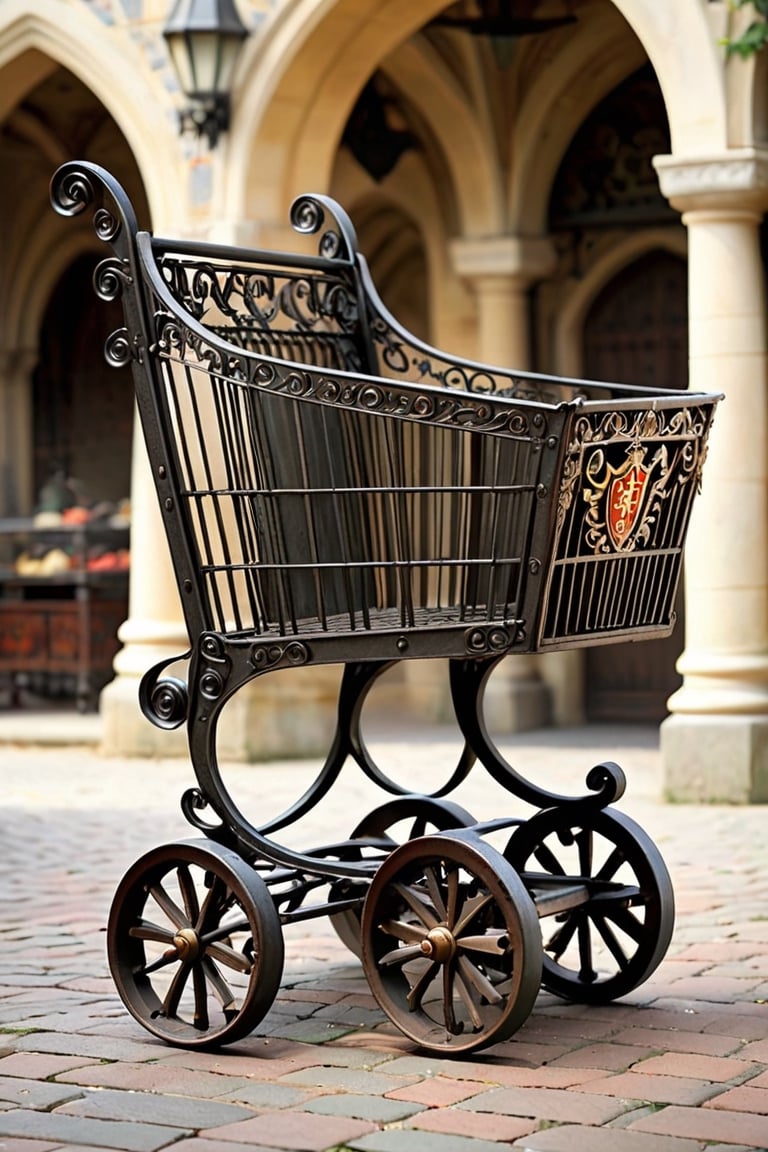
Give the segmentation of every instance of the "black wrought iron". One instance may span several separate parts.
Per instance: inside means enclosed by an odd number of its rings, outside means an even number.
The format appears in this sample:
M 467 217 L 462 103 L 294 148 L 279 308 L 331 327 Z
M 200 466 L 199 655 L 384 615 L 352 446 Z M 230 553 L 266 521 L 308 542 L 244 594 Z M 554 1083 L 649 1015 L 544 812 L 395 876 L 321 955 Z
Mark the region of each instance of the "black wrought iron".
M 131 364 L 141 420 L 190 639 L 186 683 L 164 662 L 146 674 L 139 696 L 144 715 L 163 728 L 185 724 L 196 782 L 182 797 L 182 811 L 211 848 L 166 847 L 138 862 L 118 890 L 110 920 L 112 966 L 127 1008 L 152 1031 L 183 1047 L 226 1042 L 258 1022 L 280 976 L 251 944 L 236 962 L 223 941 L 230 924 L 227 909 L 211 906 L 211 929 L 190 877 L 201 868 L 238 896 L 238 929 L 274 938 L 270 907 L 282 925 L 329 913 L 363 964 L 383 1010 L 415 1041 L 436 1051 L 467 1051 L 508 1035 L 527 1016 L 541 973 L 554 992 L 594 1000 L 621 994 L 649 975 L 668 946 L 674 903 L 663 865 L 647 838 L 608 808 L 625 792 L 624 772 L 610 761 L 592 767 L 581 793 L 558 795 L 527 779 L 505 760 L 485 729 L 483 697 L 490 672 L 508 655 L 669 633 L 690 509 L 700 481 L 717 396 L 537 376 L 450 357 L 411 336 L 390 316 L 376 294 L 347 215 L 325 196 L 304 196 L 291 209 L 296 230 L 318 237 L 318 256 L 253 251 L 159 238 L 138 230 L 129 201 L 109 174 L 92 164 L 72 162 L 55 173 L 51 200 L 64 216 L 93 210 L 96 230 L 114 249 L 95 274 L 98 295 L 122 300 L 126 324 L 106 341 L 110 362 Z M 283 812 L 254 823 L 232 797 L 217 757 L 217 730 L 229 701 L 254 677 L 314 664 L 344 664 L 335 737 L 322 768 L 304 794 Z M 384 672 L 402 659 L 445 659 L 463 747 L 447 780 L 428 797 L 391 778 L 365 744 L 362 721 L 367 696 Z M 321 802 L 350 761 L 394 800 L 357 819 L 347 838 L 301 851 L 276 837 Z M 446 799 L 478 764 L 534 813 L 479 822 Z M 221 961 L 260 981 L 262 992 L 240 988 L 231 1010 Z M 606 979 L 589 974 L 596 930 L 619 971 Z M 541 944 L 530 928 L 536 914 L 573 924 Z M 194 1022 L 210 992 L 226 1006 L 217 1024 Z M 562 865 L 551 838 L 581 846 L 576 868 Z M 481 837 L 515 828 L 503 859 Z M 148 891 L 171 924 L 146 927 Z M 593 846 L 608 843 L 608 863 L 590 872 Z M 411 821 L 403 845 L 390 832 L 394 817 Z M 571 930 L 582 952 L 577 962 L 564 957 Z M 152 991 L 170 965 L 179 973 L 163 992 Z M 160 963 L 148 958 L 148 944 L 164 946 Z M 180 1007 L 190 987 L 191 1016 Z

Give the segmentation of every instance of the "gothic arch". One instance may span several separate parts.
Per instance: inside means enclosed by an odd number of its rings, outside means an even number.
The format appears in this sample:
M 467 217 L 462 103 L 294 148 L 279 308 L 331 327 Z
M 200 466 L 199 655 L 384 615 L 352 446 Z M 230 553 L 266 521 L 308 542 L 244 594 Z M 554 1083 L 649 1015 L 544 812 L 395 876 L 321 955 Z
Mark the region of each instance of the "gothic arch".
M 172 219 L 174 203 L 178 203 L 178 150 L 172 117 L 165 122 L 157 116 L 158 98 L 147 79 L 152 77 L 136 50 L 136 57 L 123 39 L 110 38 L 107 27 L 95 18 L 89 30 L 85 18 L 69 24 L 62 22 L 60 5 L 53 0 L 38 0 L 33 15 L 12 0 L 0 7 L 0 114 L 7 115 L 29 89 L 29 73 L 16 65 L 23 58 L 36 64 L 33 74 L 43 75 L 45 58 L 53 65 L 66 67 L 91 90 L 121 130 L 142 174 L 153 221 L 159 222 Z
M 554 334 L 555 371 L 562 375 L 579 377 L 582 373 L 582 361 L 581 340 L 586 317 L 593 303 L 609 282 L 623 269 L 647 253 L 661 249 L 685 259 L 687 254 L 685 233 L 680 229 L 657 228 L 634 232 L 626 236 L 597 259 L 580 280 L 574 283 L 572 290 L 559 307 Z

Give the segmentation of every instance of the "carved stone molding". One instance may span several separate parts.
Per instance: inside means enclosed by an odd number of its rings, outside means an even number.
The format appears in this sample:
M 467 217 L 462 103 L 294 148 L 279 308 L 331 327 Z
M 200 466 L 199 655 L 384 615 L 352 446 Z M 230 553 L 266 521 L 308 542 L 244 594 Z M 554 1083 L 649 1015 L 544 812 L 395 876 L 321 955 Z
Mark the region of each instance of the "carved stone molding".
M 453 241 L 450 248 L 453 267 L 458 275 L 469 279 L 493 277 L 507 278 L 525 286 L 548 275 L 556 265 L 556 253 L 552 240 L 547 236 L 531 237 L 508 235 L 498 235 L 474 238 L 460 238 Z
M 762 212 L 768 207 L 768 151 L 749 147 L 737 149 L 715 156 L 682 158 L 674 155 L 661 155 L 654 157 L 653 164 L 657 171 L 662 192 L 677 209 L 685 212 L 700 209 L 744 210 Z

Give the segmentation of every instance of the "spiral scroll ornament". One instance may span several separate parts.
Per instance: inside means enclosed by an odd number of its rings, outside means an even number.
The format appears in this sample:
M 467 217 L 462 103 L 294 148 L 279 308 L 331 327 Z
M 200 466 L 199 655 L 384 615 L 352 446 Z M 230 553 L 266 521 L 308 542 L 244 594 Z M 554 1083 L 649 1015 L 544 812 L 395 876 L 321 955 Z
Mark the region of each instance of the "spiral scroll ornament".
M 319 233 L 327 221 L 331 224 L 321 236 L 319 246 L 319 254 L 326 259 L 352 260 L 358 248 L 357 237 L 351 221 L 344 210 L 330 198 L 317 195 L 304 195 L 294 200 L 290 212 L 290 221 L 293 229 L 302 234 L 311 235 Z
M 144 692 L 144 680 L 140 690 L 140 705 L 143 715 L 158 728 L 170 730 L 180 727 L 188 716 L 188 691 L 186 683 L 175 677 L 164 677 L 154 683 L 148 691 Z
M 84 211 L 94 202 L 95 196 L 93 185 L 86 172 L 78 168 L 73 169 L 65 166 L 55 173 L 51 185 L 51 200 L 57 212 L 64 216 L 73 217 L 79 215 Z

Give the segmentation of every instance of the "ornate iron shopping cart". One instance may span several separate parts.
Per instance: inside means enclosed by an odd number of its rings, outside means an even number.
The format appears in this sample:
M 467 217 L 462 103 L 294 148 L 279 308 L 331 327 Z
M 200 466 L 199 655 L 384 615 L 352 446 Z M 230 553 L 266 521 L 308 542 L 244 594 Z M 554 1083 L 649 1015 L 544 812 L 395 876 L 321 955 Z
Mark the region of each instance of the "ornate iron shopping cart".
M 52 204 L 65 216 L 93 208 L 96 233 L 113 248 L 94 276 L 100 298 L 122 298 L 126 325 L 106 340 L 109 360 L 132 366 L 139 410 L 191 644 L 187 684 L 167 675 L 169 661 L 147 673 L 140 705 L 152 723 L 169 728 L 186 723 L 196 785 L 181 798 L 184 815 L 202 837 L 156 848 L 134 864 L 117 888 L 108 928 L 109 961 L 121 998 L 144 1028 L 178 1046 L 207 1047 L 234 1041 L 254 1028 L 270 1008 L 281 982 L 285 926 L 325 914 L 361 962 L 378 1004 L 405 1035 L 435 1053 L 467 1052 L 508 1037 L 526 1020 L 541 986 L 572 1000 L 599 1003 L 624 995 L 648 977 L 666 952 L 675 916 L 672 888 L 658 849 L 632 820 L 612 807 L 624 791 L 624 772 L 612 762 L 595 766 L 579 796 L 556 795 L 515 772 L 488 735 L 483 718 L 483 693 L 492 670 L 506 656 L 667 634 L 672 628 L 684 540 L 718 396 L 528 375 L 449 357 L 405 332 L 380 303 L 344 210 L 324 196 L 301 197 L 290 214 L 297 232 L 320 235 L 319 255 L 235 249 L 158 237 L 138 230 L 131 204 L 109 173 L 86 162 L 64 164 L 52 179 Z M 327 663 L 344 664 L 334 742 L 313 784 L 284 813 L 261 824 L 246 817 L 227 788 L 217 758 L 217 725 L 227 702 L 247 683 L 272 671 Z M 402 659 L 447 659 L 455 714 L 466 744 L 449 781 L 430 795 L 412 795 L 383 772 L 362 740 L 361 717 L 367 694 L 383 672 Z M 338 841 L 300 852 L 275 836 L 321 803 L 350 760 L 390 796 Z M 477 763 L 534 814 L 480 822 L 448 797 Z

